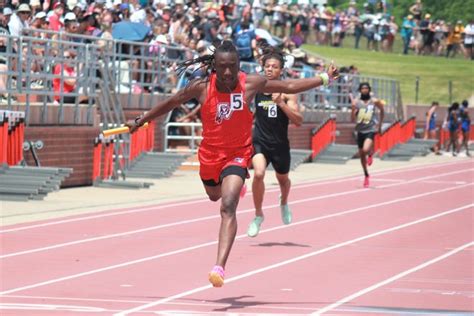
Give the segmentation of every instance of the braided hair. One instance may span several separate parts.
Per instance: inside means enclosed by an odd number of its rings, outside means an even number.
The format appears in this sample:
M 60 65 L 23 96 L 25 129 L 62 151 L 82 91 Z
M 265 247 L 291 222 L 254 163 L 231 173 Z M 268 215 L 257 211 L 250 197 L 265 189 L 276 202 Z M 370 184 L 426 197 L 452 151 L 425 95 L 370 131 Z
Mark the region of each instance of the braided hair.
M 187 60 L 183 62 L 178 64 L 177 72 L 180 77 L 184 72 L 186 72 L 189 67 L 197 64 L 201 64 L 201 66 L 195 69 L 194 69 L 193 73 L 199 70 L 203 69 L 206 76 L 209 76 L 211 72 L 215 71 L 214 67 L 215 55 L 218 53 L 234 53 L 239 56 L 238 52 L 232 41 L 226 40 L 220 43 L 212 52 L 211 54 L 204 55 L 193 59 Z

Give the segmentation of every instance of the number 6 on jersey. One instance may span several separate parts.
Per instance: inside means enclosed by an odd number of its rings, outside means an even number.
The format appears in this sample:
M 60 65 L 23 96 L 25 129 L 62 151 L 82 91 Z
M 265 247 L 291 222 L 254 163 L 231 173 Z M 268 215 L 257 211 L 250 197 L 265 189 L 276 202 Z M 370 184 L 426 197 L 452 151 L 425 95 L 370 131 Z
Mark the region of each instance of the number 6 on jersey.
M 235 93 L 237 94 L 231 94 L 231 106 L 232 110 L 237 111 L 239 111 L 243 109 L 243 94 L 239 93 Z

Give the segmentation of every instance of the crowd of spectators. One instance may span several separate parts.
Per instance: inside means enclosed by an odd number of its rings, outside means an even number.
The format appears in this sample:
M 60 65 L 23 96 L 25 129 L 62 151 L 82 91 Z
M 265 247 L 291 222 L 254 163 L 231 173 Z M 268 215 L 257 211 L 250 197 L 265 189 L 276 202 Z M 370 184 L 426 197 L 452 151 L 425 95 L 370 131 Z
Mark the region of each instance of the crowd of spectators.
M 403 53 L 407 54 L 411 48 L 418 54 L 434 54 L 453 57 L 459 51 L 472 58 L 472 44 L 474 32 L 472 21 L 465 26 L 461 21 L 453 25 L 440 20 L 433 21 L 430 14 L 424 11 L 421 0 L 416 0 L 402 24 L 398 26 L 385 1 L 369 0 L 360 11 L 355 1 L 350 0 L 346 10 L 334 9 L 326 5 L 286 4 L 291 1 L 253 0 L 198 1 L 194 0 L 75 0 L 10 0 L 4 2 L 0 1 L 0 52 L 5 44 L 1 34 L 19 36 L 27 32 L 35 37 L 79 42 L 83 40 L 70 36 L 76 34 L 98 37 L 97 43 L 104 48 L 111 39 L 125 39 L 114 34 L 114 28 L 121 22 L 140 24 L 148 30 L 142 38 L 133 40 L 148 46 L 145 66 L 136 59 L 129 59 L 131 85 L 128 90 L 139 93 L 147 89 L 150 93 L 155 89 L 167 91 L 155 86 L 152 74 L 155 69 L 153 57 L 166 54 L 175 59 L 188 59 L 209 52 L 215 42 L 227 39 L 233 40 L 239 52 L 241 61 L 250 63 L 257 62 L 261 54 L 261 44 L 279 45 L 288 55 L 288 67 L 298 67 L 301 71 L 288 72 L 289 76 L 305 76 L 305 70 L 321 70 L 326 66 L 323 59 L 309 56 L 299 47 L 304 43 L 315 43 L 321 45 L 343 46 L 347 34 L 355 37 L 355 48 L 359 48 L 361 39 L 366 37 L 368 49 L 393 51 L 395 37 L 399 32 L 404 43 Z M 166 64 L 166 80 L 175 88 L 181 79 L 176 76 L 175 64 Z M 40 65 L 31 65 L 33 72 L 40 70 Z M 3 74 L 0 78 L 0 90 L 5 80 Z M 136 49 L 134 53 L 138 55 L 143 54 L 143 50 Z M 164 51 L 162 46 L 178 48 Z M 146 67 L 145 78 L 139 73 Z M 36 55 L 41 56 L 44 52 L 35 50 Z
M 265 43 L 282 46 L 289 55 L 287 66 L 324 67 L 324 59 L 309 60 L 305 52 L 297 48 L 302 44 L 296 37 L 285 37 L 281 40 L 276 39 L 266 30 L 261 28 L 254 15 L 258 1 L 254 1 L 254 8 L 245 1 L 227 1 L 223 3 L 210 1 L 156 0 L 152 1 L 142 0 L 97 0 L 93 1 L 71 0 L 53 2 L 32 0 L 28 3 L 12 0 L 2 10 L 0 16 L 0 33 L 15 36 L 27 34 L 36 38 L 80 42 L 85 40 L 73 35 L 83 35 L 94 36 L 104 41 L 96 41 L 104 47 L 112 38 L 127 40 L 127 37 L 114 37 L 114 27 L 125 21 L 142 25 L 149 30 L 137 43 L 137 47 L 127 48 L 132 49 L 137 58 L 128 58 L 132 85 L 128 88 L 136 94 L 146 90 L 151 93 L 155 88 L 160 91 L 169 92 L 156 86 L 152 74 L 157 66 L 152 57 L 165 55 L 171 59 L 184 60 L 208 53 L 216 42 L 226 39 L 233 39 L 243 62 L 253 63 L 257 61 L 262 52 L 258 45 Z M 175 88 L 181 79 L 176 77 L 175 64 L 171 63 L 163 69 L 167 74 L 166 81 Z M 146 55 L 145 65 L 141 64 L 139 55 Z M 45 53 L 40 50 L 31 53 L 40 56 Z M 61 52 L 64 56 L 75 52 Z M 68 70 L 67 66 L 54 69 Z M 41 69 L 31 69 L 33 73 Z M 145 78 L 140 74 L 145 72 Z M 291 75 L 300 75 L 295 72 Z M 145 44 L 147 49 L 143 50 Z

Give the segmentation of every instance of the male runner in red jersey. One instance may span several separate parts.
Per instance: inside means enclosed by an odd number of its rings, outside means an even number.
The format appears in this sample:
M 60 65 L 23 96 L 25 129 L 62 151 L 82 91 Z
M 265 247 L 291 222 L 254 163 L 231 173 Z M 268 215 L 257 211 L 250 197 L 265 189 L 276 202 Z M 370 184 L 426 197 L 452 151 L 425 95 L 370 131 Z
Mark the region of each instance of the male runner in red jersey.
M 225 41 L 217 47 L 212 55 L 206 55 L 182 63 L 183 68 L 196 64 L 201 63 L 211 71 L 210 77 L 197 79 L 193 81 L 174 95 L 160 102 L 144 115 L 126 123 L 132 133 L 144 124 L 192 99 L 197 99 L 202 106 L 201 113 L 203 128 L 203 138 L 198 155 L 200 163 L 200 176 L 209 199 L 213 201 L 221 200 L 220 212 L 221 220 L 216 264 L 209 274 L 209 280 L 214 287 L 221 287 L 224 282 L 224 268 L 237 232 L 236 210 L 239 200 L 240 192 L 248 173 L 248 168 L 253 151 L 252 142 L 252 124 L 253 116 L 248 106 L 258 92 L 273 93 L 299 93 L 316 87 L 325 84 L 337 76 L 337 68 L 331 65 L 327 72 L 314 78 L 287 80 L 268 80 L 264 77 L 259 75 L 248 75 L 240 71 L 239 56 L 235 46 L 229 41 Z

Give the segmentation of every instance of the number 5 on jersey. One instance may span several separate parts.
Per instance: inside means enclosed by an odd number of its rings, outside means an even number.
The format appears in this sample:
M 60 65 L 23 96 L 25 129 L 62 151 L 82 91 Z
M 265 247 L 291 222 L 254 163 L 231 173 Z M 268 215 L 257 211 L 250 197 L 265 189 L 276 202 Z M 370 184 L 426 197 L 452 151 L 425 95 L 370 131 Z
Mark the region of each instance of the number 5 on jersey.
M 231 94 L 231 109 L 234 111 L 239 111 L 243 109 L 243 103 L 244 105 L 243 98 L 243 94 L 239 93 L 235 93 L 237 94 Z

